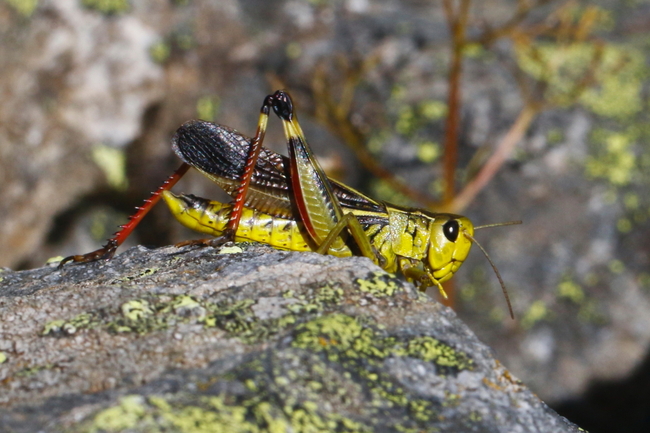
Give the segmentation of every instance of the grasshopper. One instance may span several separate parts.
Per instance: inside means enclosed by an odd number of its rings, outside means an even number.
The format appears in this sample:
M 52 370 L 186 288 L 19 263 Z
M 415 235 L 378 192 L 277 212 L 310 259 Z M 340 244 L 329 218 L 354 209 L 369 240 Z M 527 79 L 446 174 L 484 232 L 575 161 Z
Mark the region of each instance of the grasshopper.
M 511 316 L 513 312 L 502 278 L 485 251 L 473 237 L 476 227 L 464 216 L 403 207 L 374 200 L 346 185 L 326 176 L 312 152 L 296 117 L 291 99 L 285 91 L 278 91 L 264 99 L 255 136 L 251 139 L 230 128 L 205 121 L 193 120 L 182 125 L 172 139 L 172 149 L 184 163 L 145 203 L 103 248 L 87 254 L 67 257 L 61 261 L 60 266 L 70 261 L 85 262 L 111 258 L 118 247 L 149 210 L 162 197 L 177 220 L 187 228 L 216 237 L 186 242 L 178 245 L 197 244 L 217 246 L 229 241 L 258 241 L 283 250 L 310 251 L 342 257 L 361 255 L 369 258 L 388 272 L 400 271 L 421 290 L 435 285 L 446 298 L 442 284 L 453 276 L 468 256 L 472 243 L 477 244 L 492 266 L 501 284 Z M 233 198 L 232 203 L 222 203 L 186 194 L 177 195 L 169 191 L 192 166 L 217 184 Z M 271 109 L 282 120 L 290 157 L 279 155 L 262 146 Z

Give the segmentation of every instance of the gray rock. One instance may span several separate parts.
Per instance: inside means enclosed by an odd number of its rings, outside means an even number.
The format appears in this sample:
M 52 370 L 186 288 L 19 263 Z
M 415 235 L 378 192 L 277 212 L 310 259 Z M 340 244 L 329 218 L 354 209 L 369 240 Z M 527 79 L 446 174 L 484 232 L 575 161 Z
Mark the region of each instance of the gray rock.
M 327 256 L 276 251 L 264 246 L 243 245 L 244 252 L 231 254 L 213 249 L 132 248 L 110 261 L 18 272 L 0 272 L 0 409 L 0 432 L 70 431 L 143 432 L 297 431 L 576 432 L 580 429 L 551 410 L 494 358 L 492 353 L 452 311 L 362 258 L 339 259 Z

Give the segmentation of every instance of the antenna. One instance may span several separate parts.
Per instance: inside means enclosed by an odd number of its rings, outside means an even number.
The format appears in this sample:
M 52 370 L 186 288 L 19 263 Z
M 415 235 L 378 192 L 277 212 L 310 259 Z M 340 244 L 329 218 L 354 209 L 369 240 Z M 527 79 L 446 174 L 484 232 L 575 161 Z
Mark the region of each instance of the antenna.
M 513 221 L 498 223 L 486 224 L 488 225 L 475 226 L 474 229 L 475 230 L 486 228 L 499 227 L 503 226 L 516 225 L 522 224 L 522 220 L 516 220 L 518 221 Z
M 486 251 L 476 239 L 472 236 L 465 230 L 463 230 L 464 235 L 471 241 L 476 244 L 485 256 L 490 264 L 498 279 L 500 283 L 504 296 L 506 300 L 510 315 L 514 321 L 514 315 L 508 293 L 502 278 L 498 270 L 494 264 Z M 513 221 L 515 222 L 500 223 L 481 226 L 474 228 L 483 228 L 517 224 L 521 224 L 521 221 Z

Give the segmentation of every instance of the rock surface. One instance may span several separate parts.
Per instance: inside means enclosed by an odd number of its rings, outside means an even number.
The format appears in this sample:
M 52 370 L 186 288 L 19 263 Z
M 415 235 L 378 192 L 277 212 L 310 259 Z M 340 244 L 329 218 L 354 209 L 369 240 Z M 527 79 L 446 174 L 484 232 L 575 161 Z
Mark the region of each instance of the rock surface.
M 141 432 L 167 431 L 200 432 L 296 431 L 576 432 L 580 429 L 551 410 L 494 358 L 492 352 L 448 309 L 361 258 L 339 259 L 327 256 L 276 251 L 264 246 L 244 245 L 221 249 L 133 248 L 107 262 L 0 273 L 0 398 L 0 432 L 66 431 Z

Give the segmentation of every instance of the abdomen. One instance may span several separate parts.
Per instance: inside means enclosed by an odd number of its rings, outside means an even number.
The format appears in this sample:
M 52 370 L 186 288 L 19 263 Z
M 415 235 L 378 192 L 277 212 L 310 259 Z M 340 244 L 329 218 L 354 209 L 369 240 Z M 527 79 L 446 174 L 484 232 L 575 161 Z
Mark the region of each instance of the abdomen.
M 272 216 L 250 208 L 244 208 L 240 224 L 235 236 L 235 241 L 252 241 L 264 243 L 282 249 L 296 251 L 312 251 L 316 248 L 306 240 L 307 235 L 302 229 L 301 224 L 296 221 Z M 205 199 L 191 195 L 176 195 L 168 191 L 163 191 L 163 197 L 175 218 L 186 227 L 192 230 L 214 236 L 219 236 L 224 232 L 229 219 L 232 207 L 231 205 Z

